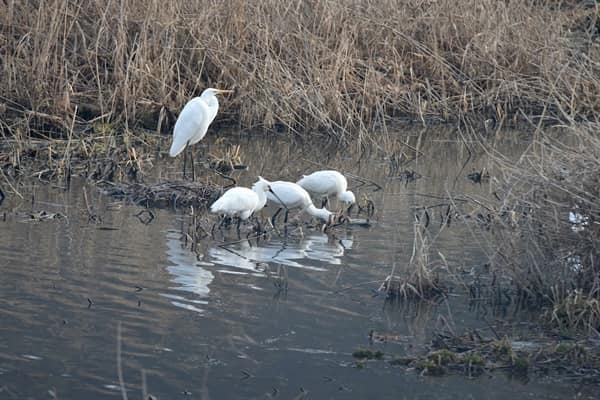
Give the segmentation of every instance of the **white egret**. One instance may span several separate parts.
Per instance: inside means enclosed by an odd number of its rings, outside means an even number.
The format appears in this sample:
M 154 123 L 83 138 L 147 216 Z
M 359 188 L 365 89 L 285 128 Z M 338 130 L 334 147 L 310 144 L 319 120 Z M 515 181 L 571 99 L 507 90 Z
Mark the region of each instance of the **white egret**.
M 170 157 L 175 157 L 183 151 L 187 147 L 198 142 L 205 136 L 209 126 L 217 115 L 219 104 L 216 95 L 219 94 L 232 93 L 232 90 L 224 90 L 212 88 L 207 88 L 201 95 L 190 100 L 184 107 L 177 119 L 174 127 L 172 144 L 169 153 Z M 192 158 L 192 174 L 194 174 L 193 157 Z M 186 161 L 184 153 L 184 174 Z
M 271 193 L 266 193 L 268 201 L 287 209 L 285 221 L 287 222 L 287 214 L 290 209 L 299 209 L 303 212 L 306 212 L 312 216 L 319 218 L 327 222 L 331 222 L 330 219 L 334 214 L 326 209 L 324 208 L 316 208 L 313 203 L 308 192 L 296 183 L 284 181 L 276 181 L 270 183 Z M 273 216 L 271 219 L 273 224 L 277 215 L 281 212 L 281 207 Z
M 349 206 L 348 211 L 355 202 L 355 197 L 353 193 L 347 190 L 347 180 L 340 172 L 333 170 L 321 170 L 308 175 L 304 175 L 297 183 L 313 196 L 325 199 L 324 204 L 329 196 L 335 195 L 339 201 Z
M 239 234 L 241 220 L 246 220 L 256 211 L 262 209 L 265 205 L 267 200 L 266 193 L 271 190 L 270 183 L 259 176 L 257 182 L 253 184 L 252 189 L 241 187 L 235 187 L 228 190 L 209 207 L 212 213 L 238 218 L 237 229 Z

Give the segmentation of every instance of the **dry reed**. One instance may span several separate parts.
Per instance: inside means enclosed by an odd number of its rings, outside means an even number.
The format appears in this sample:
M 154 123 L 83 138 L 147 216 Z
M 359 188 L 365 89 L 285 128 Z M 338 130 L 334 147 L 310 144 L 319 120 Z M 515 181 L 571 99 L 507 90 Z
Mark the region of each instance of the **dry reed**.
M 597 135 L 600 125 L 589 123 L 554 131 L 543 132 L 538 130 L 530 147 L 516 162 L 497 156 L 496 161 L 504 175 L 499 176 L 501 185 L 497 192 L 501 200 L 497 215 L 509 218 L 495 218 L 493 231 L 496 236 L 497 249 L 494 264 L 501 272 L 510 274 L 524 305 L 548 305 L 551 309 L 546 315 L 551 322 L 561 328 L 583 328 L 592 332 L 600 330 L 600 214 L 597 207 L 600 202 L 600 140 Z
M 413 224 L 413 232 L 414 236 L 412 254 L 409 263 L 408 268 L 400 274 L 397 273 L 395 263 L 393 264 L 391 273 L 384 281 L 378 290 L 385 290 L 387 301 L 397 302 L 420 300 L 439 300 L 446 296 L 446 288 L 441 282 L 435 270 L 437 269 L 435 265 L 428 260 L 431 252 L 431 242 L 436 239 L 429 237 L 423 218 L 418 218 L 415 215 L 415 220 Z
M 32 132 L 66 136 L 69 131 L 91 136 L 91 131 L 77 128 L 89 121 L 116 124 L 126 133 L 139 126 L 154 129 L 171 125 L 173 116 L 189 98 L 208 86 L 237 87 L 237 93 L 224 100 L 219 120 L 244 127 L 285 128 L 304 135 L 318 129 L 334 136 L 368 138 L 370 130 L 400 117 L 421 120 L 457 120 L 474 113 L 501 120 L 521 112 L 532 115 L 546 108 L 546 115 L 555 118 L 592 116 L 600 110 L 600 55 L 598 43 L 598 6 L 577 1 L 550 2 L 509 0 L 411 1 L 404 2 L 357 0 L 340 1 L 327 0 L 288 2 L 269 0 L 259 2 L 231 1 L 170 1 L 102 0 L 94 2 L 59 0 L 24 2 L 7 0 L 0 15 L 0 91 L 1 125 L 4 135 L 17 140 L 28 139 Z

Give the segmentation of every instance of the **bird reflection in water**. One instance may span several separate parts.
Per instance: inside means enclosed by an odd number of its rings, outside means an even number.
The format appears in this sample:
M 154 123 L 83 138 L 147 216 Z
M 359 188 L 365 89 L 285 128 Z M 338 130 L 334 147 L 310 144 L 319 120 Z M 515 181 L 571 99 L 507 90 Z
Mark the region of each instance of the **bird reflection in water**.
M 203 312 L 201 306 L 208 303 L 210 287 L 215 275 L 206 267 L 215 266 L 232 268 L 220 268 L 219 272 L 231 274 L 249 274 L 262 277 L 276 271 L 270 271 L 270 265 L 295 267 L 316 271 L 326 271 L 325 265 L 340 265 L 342 257 L 347 249 L 352 248 L 352 238 L 334 239 L 324 234 L 316 234 L 305 236 L 296 240 L 279 241 L 273 240 L 255 245 L 246 240 L 226 245 L 214 246 L 208 250 L 208 258 L 210 262 L 199 261 L 196 254 L 182 246 L 180 233 L 171 230 L 167 235 L 167 257 L 170 263 L 166 268 L 171 276 L 170 281 L 176 285 L 169 288 L 177 292 L 165 293 L 161 294 L 170 300 L 173 305 L 197 312 Z
M 208 253 L 210 261 L 216 265 L 231 267 L 235 270 L 220 270 L 226 273 L 249 273 L 259 275 L 263 275 L 270 263 L 318 271 L 326 271 L 320 265 L 324 264 L 335 265 L 341 265 L 341 258 L 346 250 L 352 246 L 352 239 L 332 239 L 324 234 L 315 234 L 302 237 L 297 240 L 280 241 L 272 240 L 256 245 L 251 244 L 248 240 L 245 240 L 227 245 L 216 246 L 209 249 Z
M 167 256 L 169 264 L 166 268 L 171 275 L 170 281 L 176 285 L 169 288 L 177 291 L 181 291 L 191 293 L 196 296 L 191 296 L 187 297 L 183 294 L 164 293 L 162 296 L 169 298 L 172 304 L 179 307 L 198 312 L 203 312 L 200 306 L 207 303 L 206 299 L 209 295 L 209 285 L 214 279 L 212 272 L 204 268 L 201 263 L 197 258 L 196 254 L 183 247 L 180 238 L 180 233 L 170 230 L 167 234 Z

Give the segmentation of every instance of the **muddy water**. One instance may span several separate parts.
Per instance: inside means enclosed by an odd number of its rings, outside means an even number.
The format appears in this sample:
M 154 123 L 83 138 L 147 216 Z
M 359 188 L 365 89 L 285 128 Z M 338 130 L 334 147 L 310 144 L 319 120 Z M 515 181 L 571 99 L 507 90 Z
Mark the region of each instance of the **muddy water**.
M 122 399 L 118 374 L 120 360 L 127 397 L 140 398 L 145 391 L 161 399 L 333 398 L 338 399 L 393 398 L 461 399 L 466 398 L 572 398 L 581 388 L 534 379 L 524 384 L 500 374 L 471 379 L 459 376 L 429 377 L 377 360 L 357 369 L 350 354 L 359 347 L 369 347 L 369 330 L 401 336 L 399 342 L 373 345 L 389 355 L 417 354 L 429 343 L 436 328 L 452 329 L 458 333 L 469 327 L 489 333 L 488 326 L 502 314 L 471 309 L 465 292 L 454 288 L 448 300 L 437 305 L 389 306 L 374 292 L 395 265 L 396 273 L 408 273 L 413 246 L 413 207 L 445 203 L 448 195 L 482 198 L 489 196 L 487 185 L 470 183 L 464 176 L 487 165 L 485 156 L 469 152 L 467 145 L 437 141 L 434 134 L 424 134 L 419 157 L 394 171 L 386 154 L 354 145 L 341 151 L 332 145 L 308 145 L 272 138 L 265 140 L 229 137 L 229 143 L 241 145 L 248 170 L 235 175 L 241 184 L 250 184 L 259 173 L 267 179 L 294 179 L 321 166 L 334 167 L 356 176 L 349 183 L 359 199 L 366 195 L 377 205 L 373 226 L 340 228 L 331 236 L 306 227 L 303 235 L 271 236 L 268 240 L 232 243 L 234 232 L 225 232 L 200 242 L 194 254 L 181 238 L 189 221 L 188 210 L 154 210 L 155 219 L 145 226 L 135 216 L 142 208 L 103 196 L 92 186 L 76 179 L 70 192 L 51 185 L 21 185 L 22 201 L 13 196 L 0 207 L 0 368 L 0 399 L 46 398 L 71 399 Z M 457 274 L 464 278 L 486 263 L 489 245 L 484 234 L 458 223 L 442 229 L 434 211 L 429 231 L 434 256 L 428 261 L 450 284 Z M 147 170 L 148 178 L 174 179 L 180 172 L 178 161 L 156 159 Z M 29 213 L 42 210 L 65 216 L 40 222 L 31 219 Z M 404 183 L 399 173 L 406 169 L 414 170 L 423 176 L 414 183 Z M 101 223 L 89 222 L 83 195 L 85 189 L 93 212 L 101 218 Z M 210 151 L 219 151 L 227 147 L 227 142 L 210 143 Z M 118 325 L 122 352 L 117 358 Z M 416 146 L 417 137 L 401 137 Z M 204 220 L 208 230 L 215 218 Z M 505 146 L 520 148 L 517 140 Z M 209 149 L 196 147 L 201 154 Z

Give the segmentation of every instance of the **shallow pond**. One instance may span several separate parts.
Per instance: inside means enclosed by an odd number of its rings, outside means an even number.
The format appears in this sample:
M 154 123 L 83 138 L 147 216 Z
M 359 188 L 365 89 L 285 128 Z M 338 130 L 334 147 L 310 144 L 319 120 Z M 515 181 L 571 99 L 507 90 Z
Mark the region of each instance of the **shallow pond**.
M 425 134 L 420 156 L 396 169 L 386 153 L 353 145 L 339 151 L 335 145 L 310 146 L 271 137 L 267 139 L 229 137 L 228 142 L 242 145 L 242 160 L 250 168 L 235 175 L 241 184 L 248 185 L 260 174 L 268 179 L 295 180 L 303 173 L 329 166 L 351 174 L 350 185 L 360 199 L 367 195 L 377 207 L 371 226 L 338 227 L 332 236 L 305 227 L 303 236 L 273 234 L 266 240 L 236 242 L 233 231 L 202 240 L 193 253 L 182 238 L 190 218 L 188 210 L 156 209 L 154 220 L 145 225 L 135 216 L 142 208 L 102 195 L 95 187 L 76 179 L 68 192 L 49 183 L 19 186 L 24 199 L 8 198 L 0 210 L 0 398 L 123 399 L 118 374 L 120 366 L 128 398 L 140 398 L 145 391 L 160 399 L 247 399 L 251 398 L 314 399 L 414 398 L 435 399 L 572 398 L 583 388 L 533 378 L 525 383 L 499 373 L 471 379 L 461 376 L 428 377 L 383 361 L 369 362 L 358 368 L 351 354 L 355 349 L 373 347 L 390 355 L 417 354 L 429 344 L 437 328 L 452 329 L 459 333 L 468 328 L 488 330 L 490 324 L 502 323 L 496 310 L 473 309 L 464 290 L 453 289 L 446 301 L 416 305 L 388 305 L 376 290 L 395 265 L 396 273 L 406 273 L 413 250 L 415 207 L 448 203 L 447 196 L 489 197 L 487 184 L 475 184 L 465 176 L 487 165 L 486 156 L 470 153 L 468 145 L 435 140 L 435 134 Z M 440 229 L 438 216 L 433 211 L 431 227 L 432 264 L 446 279 L 457 273 L 468 274 L 486 263 L 489 244 L 484 235 L 467 225 L 455 224 Z M 180 178 L 181 159 L 146 163 L 147 180 Z M 398 336 L 394 343 L 369 344 L 370 330 Z M 44 210 L 64 217 L 40 221 L 31 218 L 30 213 Z M 90 206 L 101 219 L 101 224 L 89 220 L 83 194 L 85 189 Z M 408 184 L 400 174 L 408 168 L 423 176 Z M 227 147 L 227 141 L 208 144 L 213 152 Z M 407 147 L 399 146 L 396 154 L 414 155 Z M 416 145 L 419 138 L 402 135 L 402 140 Z M 207 230 L 216 219 L 206 217 Z M 199 155 L 210 150 L 195 146 Z M 505 146 L 520 147 L 518 140 Z

